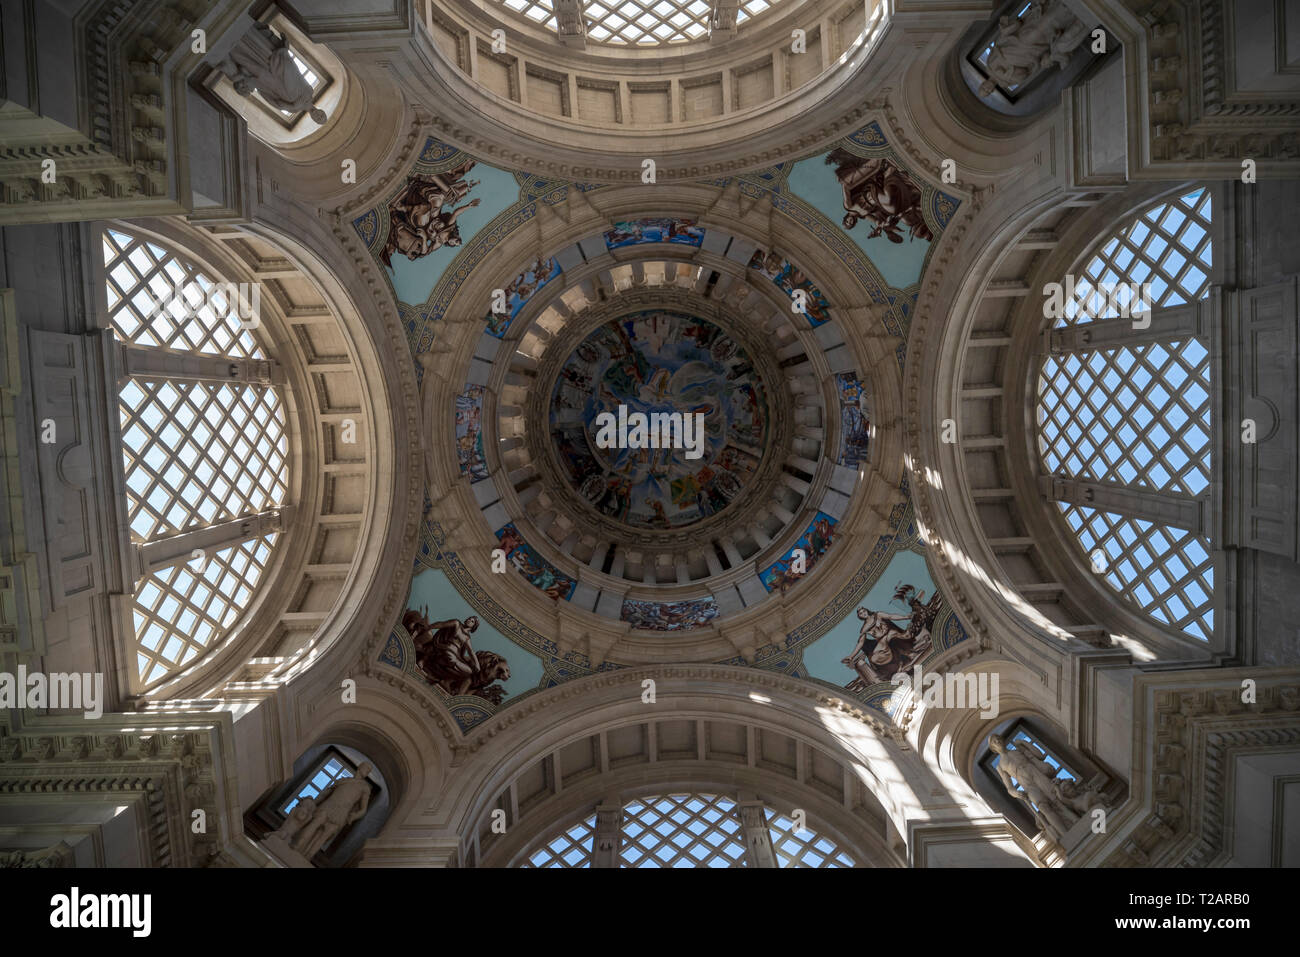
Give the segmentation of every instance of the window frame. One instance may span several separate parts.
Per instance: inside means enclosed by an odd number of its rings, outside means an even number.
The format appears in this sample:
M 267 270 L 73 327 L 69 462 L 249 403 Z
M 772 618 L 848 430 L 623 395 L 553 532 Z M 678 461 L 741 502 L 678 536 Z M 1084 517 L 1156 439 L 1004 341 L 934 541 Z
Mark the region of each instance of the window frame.
M 1214 538 L 1213 504 L 1219 494 L 1221 411 L 1215 391 L 1219 373 L 1215 328 L 1219 307 L 1218 285 L 1224 258 L 1223 192 L 1210 182 L 1192 181 L 1150 195 L 1096 225 L 1092 240 L 1044 280 L 1064 284 L 1066 276 L 1077 275 L 1110 241 L 1157 208 L 1178 203 L 1185 196 L 1204 191 L 1196 206 L 1208 201 L 1208 237 L 1198 238 L 1196 248 L 1208 249 L 1202 298 L 1159 306 L 1160 296 L 1154 294 L 1150 326 L 1136 330 L 1129 318 L 1101 318 L 1058 325 L 1056 319 L 1039 315 L 1040 338 L 1027 372 L 1026 435 L 1030 465 L 1036 478 L 1043 517 L 1063 547 L 1058 552 L 1069 561 L 1070 571 L 1060 582 L 1084 582 L 1119 613 L 1113 620 L 1109 613 L 1094 619 L 1106 629 L 1151 642 L 1162 656 L 1182 657 L 1221 647 L 1223 634 L 1220 596 L 1224 554 Z M 1050 359 L 1074 355 L 1084 362 L 1097 351 L 1158 345 L 1168 350 L 1173 343 L 1194 339 L 1205 352 L 1206 381 L 1197 383 L 1206 391 L 1209 417 L 1205 455 L 1208 481 L 1195 495 L 1122 483 L 1118 475 L 1096 479 L 1088 475 L 1049 471 L 1045 459 L 1040 414 L 1051 415 L 1051 407 L 1042 405 L 1044 371 Z M 1092 569 L 1090 554 L 1066 515 L 1074 505 L 1115 514 L 1131 522 L 1145 522 L 1167 529 L 1171 538 L 1191 534 L 1209 556 L 1210 585 L 1207 600 L 1194 607 L 1183 599 L 1182 574 L 1164 575 L 1172 581 L 1151 602 L 1143 603 L 1134 590 L 1151 587 L 1144 577 L 1117 586 Z M 1183 605 L 1189 612 L 1175 618 L 1189 627 L 1208 618 L 1213 625 L 1202 638 L 1203 624 L 1189 632 L 1146 611 L 1150 604 L 1169 600 Z M 1162 552 L 1162 558 L 1184 563 L 1196 575 L 1202 564 L 1184 562 L 1175 547 Z M 1106 569 L 1131 558 L 1135 547 L 1126 546 L 1119 558 L 1107 554 Z M 1179 428 L 1186 429 L 1200 420 L 1191 417 Z M 1180 388 L 1186 390 L 1193 381 L 1190 374 Z
M 118 336 L 107 297 L 108 270 L 103 251 L 107 229 L 126 233 L 161 247 L 214 282 L 256 281 L 243 275 L 241 268 L 227 269 L 213 262 L 202 236 L 192 236 L 162 220 L 96 220 L 83 226 L 90 260 L 92 323 L 104 343 L 107 374 L 102 386 L 111 414 L 106 416 L 112 472 L 111 478 L 117 550 L 130 591 L 115 597 L 111 613 L 116 654 L 120 656 L 124 697 L 166 697 L 176 685 L 188 681 L 198 672 L 209 668 L 239 641 L 274 596 L 274 585 L 292 550 L 286 545 L 299 491 L 300 438 L 294 419 L 296 406 L 288 381 L 280 377 L 272 382 L 283 417 L 284 465 L 284 496 L 280 506 L 229 521 L 196 526 L 165 538 L 136 542 L 129 530 L 125 443 L 121 422 L 120 392 L 132 378 L 171 378 L 187 384 L 205 378 L 183 374 L 163 375 L 129 372 L 126 356 L 139 349 L 164 357 L 186 356 L 191 359 L 274 367 L 276 344 L 263 325 L 251 333 L 262 355 L 258 358 L 176 350 L 154 345 L 136 345 Z M 155 573 L 189 561 L 177 561 L 151 566 L 146 555 L 148 546 L 211 530 L 242 527 L 241 533 L 203 546 L 208 555 L 271 537 L 270 552 L 256 582 L 248 587 L 251 594 L 230 625 L 214 637 L 202 652 L 151 680 L 139 674 L 135 654 L 141 638 L 135 627 L 135 602 Z M 262 306 L 263 317 L 273 308 L 269 302 Z M 244 385 L 253 380 L 231 379 Z

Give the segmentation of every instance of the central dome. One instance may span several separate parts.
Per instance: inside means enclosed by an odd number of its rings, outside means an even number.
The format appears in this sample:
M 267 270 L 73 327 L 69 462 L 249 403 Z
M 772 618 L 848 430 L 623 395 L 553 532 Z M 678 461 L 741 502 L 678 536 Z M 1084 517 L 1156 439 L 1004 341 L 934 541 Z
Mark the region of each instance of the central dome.
M 713 323 L 679 312 L 649 310 L 626 315 L 594 328 L 563 362 L 552 391 L 549 419 L 551 443 L 562 472 L 581 499 L 605 517 L 638 529 L 683 529 L 716 515 L 737 499 L 762 462 L 768 411 L 766 390 L 748 355 L 737 341 Z M 602 412 L 620 418 L 620 405 L 633 424 L 635 414 L 664 415 L 702 415 L 703 435 L 698 447 L 648 448 L 601 447 L 597 440 Z

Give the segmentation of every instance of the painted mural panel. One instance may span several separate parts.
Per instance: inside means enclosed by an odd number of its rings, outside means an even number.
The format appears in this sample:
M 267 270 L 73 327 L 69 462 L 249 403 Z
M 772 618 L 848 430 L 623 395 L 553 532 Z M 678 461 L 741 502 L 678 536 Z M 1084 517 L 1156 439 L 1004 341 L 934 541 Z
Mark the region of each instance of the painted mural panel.
M 604 234 L 606 246 L 611 250 L 628 246 L 649 243 L 671 243 L 698 246 L 702 243 L 705 230 L 695 224 L 693 220 L 677 218 L 643 218 L 638 220 L 616 222 L 613 229 Z
M 798 540 L 783 556 L 761 572 L 759 577 L 767 591 L 779 591 L 783 594 L 791 587 L 812 571 L 817 561 L 827 552 L 834 540 L 836 520 L 831 516 L 819 511 L 803 535 Z M 793 553 L 796 548 L 802 549 L 805 554 L 803 572 L 797 571 Z
M 539 258 L 503 288 L 506 302 L 506 312 L 488 312 L 486 317 L 487 331 L 496 338 L 504 338 L 513 320 L 532 297 L 546 285 L 561 274 L 562 268 L 555 258 Z
M 566 575 L 547 560 L 526 542 L 513 523 L 508 523 L 495 533 L 508 560 L 525 578 L 529 583 L 543 592 L 553 600 L 570 600 L 578 581 Z
M 660 311 L 641 311 L 604 324 L 587 336 L 564 363 L 553 390 L 550 420 L 553 449 L 573 488 L 602 514 L 642 528 L 685 528 L 726 508 L 758 469 L 761 460 L 748 449 L 761 449 L 768 412 L 765 387 L 745 352 L 733 338 L 714 324 L 687 315 Z M 597 442 L 597 417 L 603 413 L 618 414 L 620 407 L 645 415 L 681 413 L 704 416 L 703 450 L 695 459 L 688 448 L 602 448 Z
M 803 649 L 803 660 L 809 674 L 860 695 L 875 686 L 889 683 L 897 673 L 910 672 L 934 650 L 942 650 L 966 636 L 956 618 L 946 611 L 922 554 L 909 550 L 898 551 L 861 600 L 835 627 Z
M 841 426 L 837 463 L 845 467 L 859 469 L 867 461 L 870 432 L 870 420 L 866 406 L 868 393 L 863 384 L 853 372 L 835 374 L 835 385 L 839 401 Z
M 660 602 L 625 599 L 622 606 L 621 620 L 631 623 L 631 627 L 659 631 L 680 631 L 704 626 L 719 615 L 716 601 L 711 597 L 671 602 Z
M 456 397 L 455 416 L 455 428 L 458 456 L 461 473 L 470 476 L 472 482 L 488 478 L 488 469 L 484 455 L 482 429 L 482 412 L 486 390 L 483 386 L 470 384 Z
M 381 658 L 387 664 L 418 675 L 450 697 L 473 697 L 498 706 L 541 685 L 544 671 L 541 659 L 513 642 L 481 618 L 440 569 L 426 569 L 415 575 L 400 626 L 411 642 L 391 641 Z
M 453 260 L 472 239 L 500 214 L 519 201 L 519 184 L 514 174 L 483 164 L 450 146 L 431 138 L 398 191 L 379 207 L 355 219 L 354 226 L 381 264 L 388 268 L 398 300 L 415 305 L 426 301 Z
M 830 319 L 828 300 L 805 273 L 774 252 L 764 252 L 760 247 L 752 256 L 748 266 L 767 277 L 793 299 L 797 289 L 806 292 L 805 305 L 806 315 L 811 325 L 817 327 Z
M 917 283 L 936 234 L 945 227 L 959 202 L 910 172 L 889 145 L 878 123 L 870 123 L 827 153 L 801 160 L 792 166 L 787 177 L 788 190 L 839 227 L 868 258 L 888 286 L 901 291 Z

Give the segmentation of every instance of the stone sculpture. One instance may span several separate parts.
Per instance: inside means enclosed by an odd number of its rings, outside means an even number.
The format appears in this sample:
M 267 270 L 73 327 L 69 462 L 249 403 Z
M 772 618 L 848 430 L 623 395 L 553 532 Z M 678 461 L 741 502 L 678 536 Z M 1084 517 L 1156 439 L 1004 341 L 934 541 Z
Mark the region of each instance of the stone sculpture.
M 1047 759 L 1046 753 L 1031 741 L 1020 740 L 1010 747 L 1003 737 L 995 734 L 990 737 L 990 749 L 999 756 L 997 773 L 1008 794 L 1028 807 L 1038 826 L 1050 840 L 1058 844 L 1079 819 L 1101 803 L 1101 797 L 1093 787 L 1057 777 L 1058 771 Z
M 988 76 L 978 90 L 980 97 L 990 96 L 1000 85 L 1005 92 L 1011 92 L 1027 83 L 1053 64 L 1064 70 L 1073 53 L 1089 34 L 1087 29 L 1061 0 L 1035 0 L 1020 18 L 1009 14 L 1002 16 L 985 64 Z
M 273 107 L 295 116 L 306 110 L 315 123 L 324 124 L 328 114 L 313 105 L 315 92 L 299 70 L 291 55 L 285 38 L 275 33 L 268 25 L 259 23 L 253 31 L 249 31 L 232 50 L 223 68 L 239 95 L 250 97 L 256 92 Z
M 365 815 L 370 799 L 370 785 L 366 778 L 374 770 L 370 763 L 364 761 L 357 769 L 356 775 L 337 781 L 323 792 L 317 800 L 305 799 L 295 810 L 311 802 L 308 810 L 295 820 L 292 812 L 289 820 L 277 833 L 282 835 L 292 822 L 297 824 L 290 846 L 309 861 L 323 848 L 338 837 L 342 832 Z

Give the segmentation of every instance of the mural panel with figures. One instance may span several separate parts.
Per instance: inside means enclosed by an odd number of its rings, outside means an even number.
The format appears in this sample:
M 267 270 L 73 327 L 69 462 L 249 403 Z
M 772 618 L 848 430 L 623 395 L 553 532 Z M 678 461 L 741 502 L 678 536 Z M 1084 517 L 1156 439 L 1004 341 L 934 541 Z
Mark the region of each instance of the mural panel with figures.
M 895 554 L 873 585 L 851 612 L 823 636 L 803 649 L 803 660 L 809 674 L 858 694 L 865 693 L 874 686 L 888 683 L 899 672 L 911 672 L 936 646 L 945 647 L 934 628 L 943 605 L 923 556 L 907 549 Z
M 481 182 L 476 179 L 466 179 L 466 174 L 476 165 L 474 160 L 466 160 L 460 165 L 437 174 L 416 174 L 408 179 L 405 189 L 388 204 L 389 230 L 379 256 L 381 263 L 392 268 L 392 256 L 396 253 L 413 262 L 444 246 L 456 247 L 462 245 L 463 239 L 457 221 L 463 213 L 481 204 L 481 198 L 467 199 L 471 190 Z
M 458 457 L 461 473 L 470 476 L 471 481 L 478 481 L 488 477 L 488 469 L 484 455 L 482 428 L 482 413 L 486 389 L 481 385 L 467 384 L 466 389 L 457 396 L 455 410 L 455 429 Z
M 519 185 L 513 174 L 479 162 L 450 146 L 431 138 L 401 186 L 381 206 L 354 219 L 354 226 L 377 260 L 387 269 L 399 302 L 414 304 L 425 303 L 452 262 L 489 222 L 519 201 Z
M 947 224 L 959 202 L 910 172 L 889 145 L 878 123 L 870 123 L 827 153 L 797 161 L 787 174 L 788 191 L 836 225 L 865 254 L 886 285 L 900 291 L 916 285 L 937 232 Z
M 553 600 L 570 599 L 577 584 L 576 578 L 569 577 L 542 556 L 526 542 L 513 523 L 508 523 L 495 533 L 508 562 L 520 572 L 530 584 L 542 591 Z
M 701 627 L 717 617 L 718 611 L 716 602 L 712 597 L 671 602 L 661 602 L 625 599 L 622 606 L 621 620 L 631 623 L 632 627 L 657 631 L 678 631 Z
M 824 294 L 816 287 L 805 273 L 774 252 L 765 252 L 760 247 L 752 256 L 748 266 L 767 277 L 793 299 L 797 289 L 804 292 L 805 313 L 811 325 L 815 327 L 824 323 L 830 319 L 829 304 Z
M 867 461 L 871 426 L 867 407 L 868 393 L 854 372 L 835 374 L 834 379 L 840 407 L 840 436 L 837 463 L 845 467 L 859 469 Z
M 681 528 L 718 513 L 734 500 L 758 468 L 768 412 L 766 390 L 744 350 L 718 326 L 689 315 L 645 310 L 602 325 L 584 339 L 564 364 L 554 386 L 550 416 L 552 447 L 573 488 L 601 514 L 640 528 Z M 703 414 L 705 447 L 700 458 L 688 458 L 686 448 L 600 448 L 596 442 L 596 417 L 602 413 L 617 414 L 621 405 L 633 413 Z
M 834 540 L 836 520 L 831 516 L 819 511 L 801 538 L 784 555 L 761 572 L 759 577 L 768 592 L 777 591 L 783 594 L 791 587 L 811 572 L 818 560 L 825 555 Z M 804 553 L 802 564 L 794 554 L 795 549 L 801 549 Z
M 616 222 L 613 229 L 606 232 L 604 237 L 607 248 L 611 250 L 628 246 L 649 243 L 671 243 L 698 246 L 702 243 L 705 230 L 695 224 L 693 220 L 676 218 L 644 218 L 630 221 Z
M 385 662 L 414 673 L 449 696 L 472 696 L 497 706 L 542 684 L 544 670 L 540 659 L 486 624 L 453 586 L 442 570 L 426 569 L 415 576 L 397 638 L 408 637 L 409 643 L 385 650 Z
M 503 288 L 505 311 L 489 311 L 486 317 L 487 331 L 496 338 L 504 338 L 513 320 L 532 297 L 548 283 L 560 275 L 562 271 L 560 264 L 553 258 L 539 258 Z

